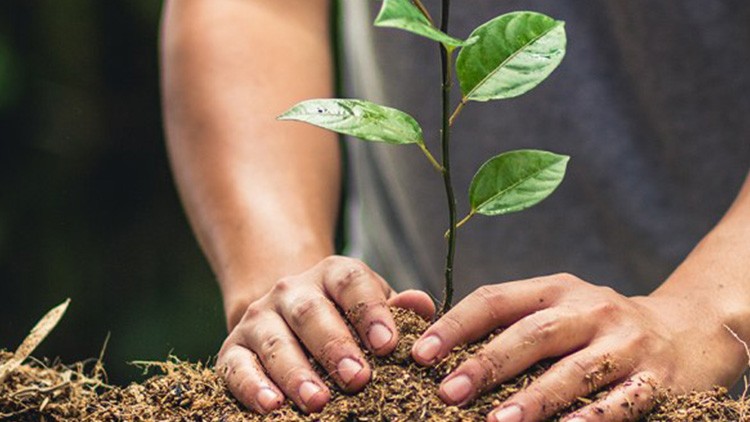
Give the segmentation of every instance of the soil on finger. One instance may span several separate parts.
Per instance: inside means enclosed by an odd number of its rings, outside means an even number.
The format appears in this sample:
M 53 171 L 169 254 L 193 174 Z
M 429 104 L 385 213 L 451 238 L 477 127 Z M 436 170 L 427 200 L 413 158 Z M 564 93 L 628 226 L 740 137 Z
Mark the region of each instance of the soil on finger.
M 541 363 L 520 376 L 503 384 L 464 407 L 446 406 L 437 396 L 440 380 L 472 353 L 481 347 L 482 342 L 456 349 L 442 362 L 434 367 L 424 368 L 414 363 L 410 357 L 411 346 L 429 324 L 415 314 L 401 310 L 394 310 L 401 337 L 395 352 L 383 359 L 367 354 L 373 372 L 372 380 L 361 393 L 352 395 L 341 392 L 330 379 L 325 379 L 332 391 L 332 400 L 320 414 L 303 415 L 291 402 L 264 418 L 243 408 L 231 395 L 210 365 L 186 363 L 171 359 L 161 362 L 142 363 L 160 373 L 141 383 L 120 387 L 107 385 L 100 364 L 51 365 L 36 361 L 20 366 L 0 387 L 0 420 L 33 421 L 140 421 L 163 420 L 208 421 L 399 421 L 484 421 L 488 412 L 508 397 L 526 386 L 543 372 L 550 363 Z M 680 396 L 665 395 L 652 413 L 643 419 L 649 421 L 733 421 L 750 420 L 750 400 L 730 400 L 723 389 Z M 569 409 L 580 407 L 597 399 L 595 395 L 572 402 Z M 0 364 L 10 358 L 11 353 L 1 353 Z M 599 374 L 592 374 L 590 381 L 595 382 Z M 610 367 L 603 365 L 602 371 Z

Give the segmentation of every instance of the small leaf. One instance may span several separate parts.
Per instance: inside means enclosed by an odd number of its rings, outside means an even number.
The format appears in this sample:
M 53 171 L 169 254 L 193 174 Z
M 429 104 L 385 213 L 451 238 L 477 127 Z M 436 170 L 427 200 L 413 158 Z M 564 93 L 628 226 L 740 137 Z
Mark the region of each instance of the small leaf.
M 457 57 L 456 70 L 464 98 L 468 100 L 483 101 L 516 97 L 532 89 L 548 77 L 560 63 L 565 53 L 566 43 L 566 36 L 563 22 L 535 12 L 514 12 L 497 17 L 482 25 L 472 32 L 470 38 L 476 37 L 476 41 L 462 49 Z
M 415 119 L 402 111 L 363 100 L 353 99 L 313 99 L 300 102 L 278 117 L 279 120 L 294 120 L 304 122 L 343 134 L 357 137 L 364 140 L 397 144 L 423 143 L 422 129 Z
M 450 46 L 457 47 L 465 45 L 465 42 L 448 35 L 433 26 L 430 22 L 410 0 L 384 0 L 379 13 L 374 23 L 375 26 L 396 28 L 411 32 Z
M 487 215 L 498 215 L 511 213 L 528 208 L 540 202 L 552 193 L 561 182 L 564 176 L 569 157 L 545 151 L 533 150 L 518 150 L 501 154 L 492 158 L 480 167 L 473 179 L 470 187 L 469 194 L 472 212 Z

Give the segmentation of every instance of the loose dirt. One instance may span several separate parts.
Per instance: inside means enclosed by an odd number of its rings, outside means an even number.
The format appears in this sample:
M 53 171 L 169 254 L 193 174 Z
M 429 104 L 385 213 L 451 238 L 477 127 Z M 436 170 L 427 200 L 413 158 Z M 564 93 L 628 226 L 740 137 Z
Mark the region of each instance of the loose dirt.
M 219 421 L 223 422 L 268 420 L 291 421 L 485 421 L 486 414 L 510 395 L 527 385 L 548 367 L 548 362 L 537 365 L 521 376 L 502 385 L 492 392 L 476 400 L 468 407 L 460 408 L 443 404 L 437 396 L 439 381 L 471 353 L 476 351 L 482 344 L 475 344 L 456 350 L 440 364 L 432 368 L 419 367 L 409 357 L 410 347 L 428 323 L 411 313 L 397 309 L 397 318 L 402 338 L 395 353 L 385 358 L 368 357 L 373 369 L 372 380 L 363 391 L 355 395 L 344 394 L 329 382 L 334 397 L 321 414 L 302 415 L 291 402 L 265 418 L 244 409 L 231 395 L 209 365 L 181 362 L 173 357 L 163 362 L 138 363 L 154 374 L 144 382 L 123 387 L 108 385 L 100 360 L 69 365 L 32 360 L 16 368 L 0 386 L 0 420 L 27 421 Z M 648 421 L 750 421 L 750 399 L 730 400 L 723 388 L 711 391 L 677 396 L 665 394 L 653 412 L 642 420 Z M 580 398 L 571 408 L 579 407 L 597 398 Z M 13 357 L 12 353 L 0 352 L 0 365 Z M 602 374 L 590 374 L 592 382 Z M 606 361 L 602 366 L 603 371 L 607 370 Z

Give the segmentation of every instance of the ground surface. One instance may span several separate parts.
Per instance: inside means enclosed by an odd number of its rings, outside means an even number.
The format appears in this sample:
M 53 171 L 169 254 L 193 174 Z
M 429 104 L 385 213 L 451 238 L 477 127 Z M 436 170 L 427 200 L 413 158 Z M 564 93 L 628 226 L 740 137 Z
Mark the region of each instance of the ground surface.
M 270 420 L 295 421 L 484 421 L 487 412 L 544 370 L 541 365 L 476 401 L 466 408 L 446 406 L 436 396 L 439 380 L 479 345 L 459 350 L 435 368 L 423 368 L 414 364 L 408 356 L 411 344 L 426 327 L 426 322 L 400 311 L 397 317 L 403 339 L 394 355 L 382 359 L 370 358 L 373 366 L 373 379 L 363 392 L 353 396 L 342 394 L 332 385 L 333 399 L 322 413 L 310 416 L 302 415 L 291 405 L 283 407 L 265 419 L 244 409 L 227 391 L 222 380 L 206 365 L 184 363 L 173 360 L 143 364 L 156 374 L 142 383 L 121 387 L 106 385 L 104 372 L 98 361 L 69 366 L 32 361 L 18 368 L 0 387 L 0 420 L 35 421 L 217 421 L 225 422 Z M 644 421 L 750 421 L 750 400 L 731 401 L 723 391 L 718 390 L 676 397 L 666 397 Z M 1 353 L 0 363 L 10 358 L 11 353 Z M 588 401 L 584 397 L 574 407 Z

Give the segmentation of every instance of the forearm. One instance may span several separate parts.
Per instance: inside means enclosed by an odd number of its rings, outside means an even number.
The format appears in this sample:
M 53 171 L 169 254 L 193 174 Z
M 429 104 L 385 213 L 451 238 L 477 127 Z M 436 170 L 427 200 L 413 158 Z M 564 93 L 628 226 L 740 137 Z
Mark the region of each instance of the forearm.
M 327 2 L 320 0 L 181 0 L 167 3 L 162 44 L 163 96 L 169 153 L 180 194 L 196 235 L 220 283 L 230 326 L 237 320 L 243 305 L 262 295 L 277 278 L 302 271 L 333 252 L 332 239 L 339 195 L 340 157 L 335 137 L 324 131 L 299 124 L 277 122 L 274 117 L 301 99 L 331 96 L 332 91 Z
M 726 325 L 745 339 L 750 339 L 750 175 L 746 180 L 738 196 L 723 218 L 711 232 L 707 235 L 668 279 L 653 295 L 670 295 L 686 298 L 689 302 L 697 304 L 695 318 L 708 318 Z

